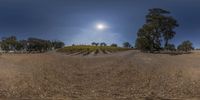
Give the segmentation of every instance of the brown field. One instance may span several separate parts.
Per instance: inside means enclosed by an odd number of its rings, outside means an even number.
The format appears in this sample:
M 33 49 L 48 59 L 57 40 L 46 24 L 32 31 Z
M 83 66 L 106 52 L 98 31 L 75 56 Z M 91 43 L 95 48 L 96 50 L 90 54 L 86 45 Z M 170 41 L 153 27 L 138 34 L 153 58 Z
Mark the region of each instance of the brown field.
M 137 100 L 135 99 L 144 100 L 168 100 L 172 99 L 185 100 L 199 100 L 200 92 L 200 52 L 194 52 L 191 54 L 178 55 L 174 56 L 165 54 L 154 54 L 140 53 L 139 51 L 131 50 L 112 54 L 97 56 L 71 56 L 58 53 L 32 54 L 4 54 L 0 56 L 0 98 L 11 99 L 48 99 L 81 100 Z

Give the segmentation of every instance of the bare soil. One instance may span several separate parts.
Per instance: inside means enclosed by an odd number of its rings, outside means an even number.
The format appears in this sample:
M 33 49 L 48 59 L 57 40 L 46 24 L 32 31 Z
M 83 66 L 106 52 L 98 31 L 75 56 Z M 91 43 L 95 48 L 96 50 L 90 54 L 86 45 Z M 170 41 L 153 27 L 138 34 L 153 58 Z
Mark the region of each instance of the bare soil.
M 112 54 L 93 56 L 72 56 L 54 52 L 42 54 L 4 54 L 0 56 L 0 98 L 9 99 L 46 99 L 81 100 L 155 100 L 168 100 L 173 99 L 182 100 L 200 100 L 199 95 L 200 97 L 200 52 L 194 52 L 190 54 L 178 55 L 174 56 L 165 54 L 153 54 L 143 53 L 133 50 Z

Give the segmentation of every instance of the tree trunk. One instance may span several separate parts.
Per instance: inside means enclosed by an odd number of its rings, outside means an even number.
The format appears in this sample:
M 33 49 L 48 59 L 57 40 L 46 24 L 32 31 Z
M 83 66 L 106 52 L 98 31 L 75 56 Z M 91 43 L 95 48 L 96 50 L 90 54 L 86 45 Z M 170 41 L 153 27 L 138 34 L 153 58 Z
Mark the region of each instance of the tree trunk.
M 166 39 L 165 43 L 165 47 L 168 46 L 168 39 Z

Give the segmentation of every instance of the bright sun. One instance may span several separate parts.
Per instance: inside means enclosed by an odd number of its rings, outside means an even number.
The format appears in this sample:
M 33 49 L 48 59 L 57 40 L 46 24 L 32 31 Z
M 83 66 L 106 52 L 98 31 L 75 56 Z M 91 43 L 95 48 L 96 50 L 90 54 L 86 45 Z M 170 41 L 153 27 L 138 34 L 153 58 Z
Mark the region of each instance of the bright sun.
M 104 30 L 106 28 L 104 24 L 97 24 L 96 27 L 98 30 Z

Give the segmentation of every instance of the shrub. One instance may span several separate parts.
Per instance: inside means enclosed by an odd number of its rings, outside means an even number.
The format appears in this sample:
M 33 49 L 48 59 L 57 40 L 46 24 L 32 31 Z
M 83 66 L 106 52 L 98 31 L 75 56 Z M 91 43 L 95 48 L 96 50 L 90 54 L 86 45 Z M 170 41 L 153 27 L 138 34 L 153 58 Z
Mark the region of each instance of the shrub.
M 180 51 L 183 51 L 188 52 L 194 49 L 192 45 L 193 45 L 188 39 L 187 41 L 183 41 L 178 47 L 179 52 Z
M 174 44 L 167 44 L 164 49 L 166 50 L 175 51 L 176 49 Z
M 111 47 L 118 47 L 118 45 L 113 43 L 112 45 L 111 43 Z

